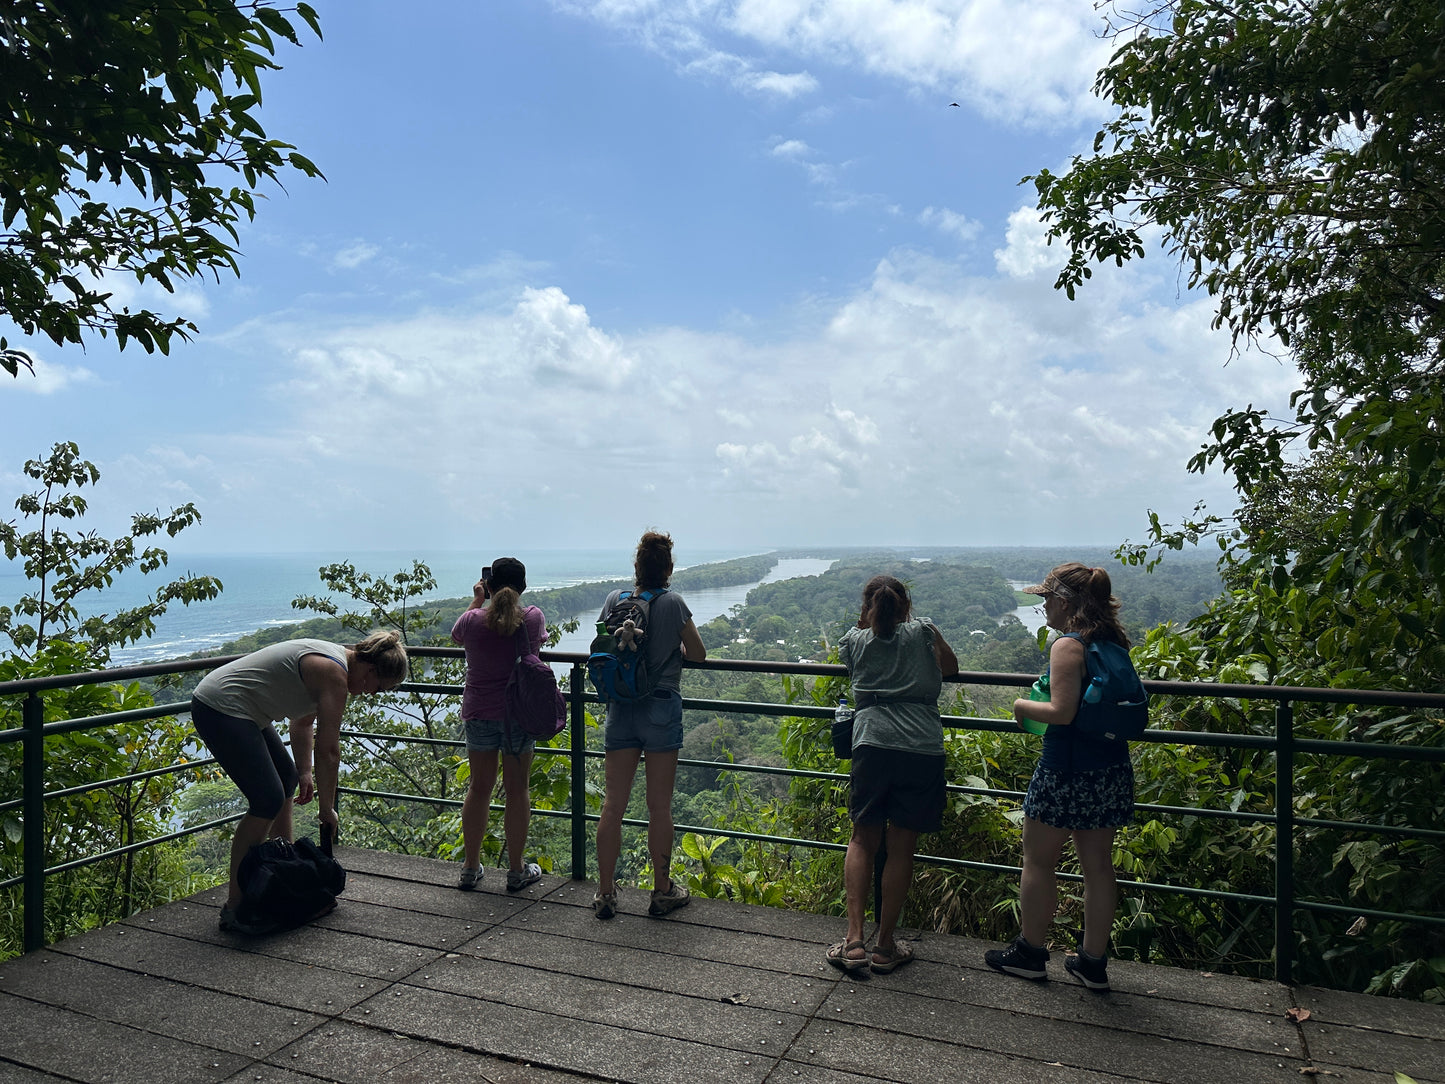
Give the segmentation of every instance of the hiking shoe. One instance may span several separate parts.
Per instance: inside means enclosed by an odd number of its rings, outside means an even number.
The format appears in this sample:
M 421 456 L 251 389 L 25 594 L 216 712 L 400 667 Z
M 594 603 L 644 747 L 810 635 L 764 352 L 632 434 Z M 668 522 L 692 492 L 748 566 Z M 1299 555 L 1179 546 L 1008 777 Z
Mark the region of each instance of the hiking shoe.
M 1046 949 L 1033 947 L 1020 935 L 1004 950 L 988 950 L 984 955 L 985 963 L 995 970 L 1033 981 L 1045 981 L 1047 977 L 1046 965 L 1050 957 Z
M 595 894 L 592 903 L 597 919 L 611 919 L 616 915 L 618 907 L 617 895 L 615 891 L 611 893 L 603 894 L 599 892 Z
M 661 917 L 685 905 L 689 902 L 690 895 L 687 889 L 674 880 L 667 891 L 652 891 L 648 914 L 653 917 Z
M 540 880 L 542 873 L 538 864 L 526 862 L 520 870 L 508 870 L 505 889 L 509 892 L 516 892 Z
M 460 872 L 457 884 L 458 889 L 464 891 L 473 891 L 483 879 L 484 871 L 478 868 L 463 867 Z
M 1098 957 L 1088 954 L 1081 947 L 1075 955 L 1066 955 L 1065 964 L 1066 971 L 1080 981 L 1091 990 L 1105 992 L 1111 990 L 1107 973 L 1107 956 Z

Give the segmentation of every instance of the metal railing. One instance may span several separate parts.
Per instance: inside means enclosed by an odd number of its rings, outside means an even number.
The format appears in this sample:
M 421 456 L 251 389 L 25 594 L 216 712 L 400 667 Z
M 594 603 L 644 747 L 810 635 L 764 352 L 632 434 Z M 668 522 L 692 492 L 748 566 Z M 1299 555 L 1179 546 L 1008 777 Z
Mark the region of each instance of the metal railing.
M 1141 742 L 1249 750 L 1273 754 L 1276 763 L 1273 813 L 1158 805 L 1138 805 L 1138 812 L 1159 816 L 1189 816 L 1269 824 L 1274 828 L 1274 895 L 1120 879 L 1119 888 L 1259 905 L 1273 908 L 1275 977 L 1284 984 L 1293 980 L 1295 914 L 1310 911 L 1445 926 L 1445 914 L 1411 914 L 1296 897 L 1294 869 L 1296 828 L 1307 827 L 1445 842 L 1445 830 L 1300 817 L 1295 810 L 1296 758 L 1302 754 L 1445 764 L 1445 748 L 1305 738 L 1295 734 L 1295 704 L 1310 703 L 1445 710 L 1445 695 L 1146 680 L 1151 694 L 1274 703 L 1273 735 L 1150 729 Z M 19 808 L 23 818 L 21 875 L 0 880 L 0 891 L 22 886 L 24 950 L 31 951 L 44 944 L 45 878 L 237 821 L 239 813 L 55 866 L 46 866 L 43 814 L 45 800 L 214 764 L 209 758 L 66 789 L 45 791 L 44 740 L 49 736 L 189 713 L 187 704 L 162 704 L 119 713 L 45 723 L 42 696 L 45 691 L 212 669 L 235 655 L 0 683 L 0 698 L 23 698 L 23 727 L 0 731 L 0 746 L 17 742 L 22 746 L 21 795 L 0 795 L 0 813 Z M 589 825 L 598 818 L 586 809 L 586 761 L 605 754 L 586 745 L 585 712 L 598 698 L 586 688 L 583 654 L 542 652 L 544 661 L 569 665 L 570 744 L 564 748 L 539 748 L 538 754 L 565 757 L 570 765 L 570 809 L 533 811 L 536 815 L 568 818 L 571 831 L 571 876 L 586 879 Z M 684 698 L 684 709 L 781 717 L 831 718 L 831 706 Z M 805 677 L 845 677 L 842 666 L 711 659 L 688 668 Z M 843 850 L 845 843 L 759 834 L 718 827 L 677 824 L 676 830 L 791 847 Z M 844 781 L 838 773 L 681 758 L 679 767 Z M 956 684 L 1027 688 L 1034 675 L 968 672 L 949 680 Z M 963 730 L 1018 733 L 1011 720 L 945 715 L 944 725 Z M 1018 866 L 923 854 L 917 860 L 945 867 L 1017 874 Z M 458 800 L 341 788 L 339 794 L 458 807 Z M 343 729 L 343 738 L 423 742 L 461 747 L 463 743 Z M 461 695 L 460 685 L 408 682 L 397 691 L 446 696 Z M 949 791 L 1021 801 L 1021 792 L 950 784 Z M 410 648 L 413 658 L 461 658 L 460 648 Z M 625 825 L 644 826 L 646 821 L 627 819 Z

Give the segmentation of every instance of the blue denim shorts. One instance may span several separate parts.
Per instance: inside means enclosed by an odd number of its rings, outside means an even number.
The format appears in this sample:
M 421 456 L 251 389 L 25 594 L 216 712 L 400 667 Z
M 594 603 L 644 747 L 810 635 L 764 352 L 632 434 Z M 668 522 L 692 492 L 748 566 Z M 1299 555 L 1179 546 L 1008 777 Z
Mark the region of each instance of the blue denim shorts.
M 510 741 L 505 723 L 499 721 L 473 719 L 464 722 L 467 752 L 501 751 L 508 755 L 520 755 L 531 752 L 535 747 L 535 739 L 527 735 L 518 724 L 511 728 Z
M 678 690 L 658 688 L 647 699 L 635 702 L 610 702 L 604 729 L 604 751 L 635 749 L 659 752 L 679 750 L 683 744 L 682 699 Z

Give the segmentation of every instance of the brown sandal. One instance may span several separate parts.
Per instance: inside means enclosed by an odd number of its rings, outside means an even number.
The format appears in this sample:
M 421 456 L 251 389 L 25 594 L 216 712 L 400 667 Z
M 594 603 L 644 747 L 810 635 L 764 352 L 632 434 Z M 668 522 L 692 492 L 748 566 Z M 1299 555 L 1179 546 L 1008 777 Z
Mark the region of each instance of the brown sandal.
M 886 974 L 911 961 L 914 957 L 914 950 L 910 943 L 900 940 L 895 943 L 891 948 L 876 946 L 872 955 L 871 969 L 875 973 Z
M 861 940 L 839 942 L 829 947 L 825 953 L 825 961 L 847 972 L 866 970 L 870 964 L 866 943 Z M 863 950 L 863 955 L 855 958 L 847 954 L 855 950 Z

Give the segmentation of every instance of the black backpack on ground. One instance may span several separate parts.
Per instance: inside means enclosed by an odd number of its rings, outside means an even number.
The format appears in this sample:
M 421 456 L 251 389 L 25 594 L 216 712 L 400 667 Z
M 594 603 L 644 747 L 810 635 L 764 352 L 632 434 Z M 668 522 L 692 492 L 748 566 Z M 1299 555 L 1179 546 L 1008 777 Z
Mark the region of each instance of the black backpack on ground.
M 335 907 L 337 896 L 345 889 L 346 871 L 331 855 L 329 844 L 324 849 L 305 837 L 293 843 L 274 837 L 256 845 L 243 857 L 238 872 L 243 898 L 238 917 L 252 925 L 271 925 L 278 930 L 295 928 L 327 913 Z

